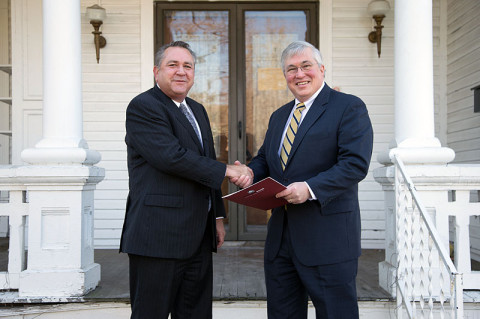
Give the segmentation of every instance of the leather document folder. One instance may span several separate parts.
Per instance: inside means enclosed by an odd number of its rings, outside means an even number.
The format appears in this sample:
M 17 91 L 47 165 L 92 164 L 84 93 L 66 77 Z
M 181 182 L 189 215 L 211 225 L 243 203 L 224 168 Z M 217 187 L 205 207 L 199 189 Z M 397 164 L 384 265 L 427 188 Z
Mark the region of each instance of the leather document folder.
M 288 204 L 288 202 L 281 198 L 276 198 L 275 195 L 285 189 L 287 188 L 277 181 L 269 177 L 268 177 L 248 187 L 228 195 L 223 196 L 225 199 L 247 206 L 264 210 L 268 210 L 280 206 Z

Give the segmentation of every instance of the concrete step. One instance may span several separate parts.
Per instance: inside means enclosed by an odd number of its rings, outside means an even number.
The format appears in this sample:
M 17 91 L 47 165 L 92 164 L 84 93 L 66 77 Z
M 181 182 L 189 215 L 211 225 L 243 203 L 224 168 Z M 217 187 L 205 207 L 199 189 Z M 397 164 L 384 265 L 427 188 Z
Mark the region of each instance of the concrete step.
M 42 305 L 4 305 L 0 310 L 0 318 L 19 319 L 31 319 L 39 317 L 45 319 L 128 319 L 130 315 L 130 304 L 121 302 L 99 302 L 95 303 L 74 303 Z M 213 304 L 213 319 L 267 319 L 265 301 L 215 301 Z M 375 319 L 396 318 L 396 306 L 395 302 L 389 301 L 359 301 L 360 313 L 360 318 L 365 319 Z M 474 319 L 480 319 L 480 303 L 465 303 L 465 318 Z M 315 315 L 313 306 L 310 303 L 308 319 L 314 319 Z M 440 314 L 436 310 L 433 317 L 438 318 Z M 447 314 L 444 318 L 453 318 Z M 424 317 L 428 317 L 427 313 Z

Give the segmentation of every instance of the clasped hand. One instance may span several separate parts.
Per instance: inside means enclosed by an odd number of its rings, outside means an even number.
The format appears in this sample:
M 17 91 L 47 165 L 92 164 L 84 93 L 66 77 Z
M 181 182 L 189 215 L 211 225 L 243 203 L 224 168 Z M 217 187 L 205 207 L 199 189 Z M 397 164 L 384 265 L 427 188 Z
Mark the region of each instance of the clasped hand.
M 253 182 L 254 173 L 251 169 L 244 164 L 242 164 L 238 161 L 235 161 L 233 165 L 227 165 L 226 175 L 229 179 L 229 181 L 242 188 L 250 186 Z

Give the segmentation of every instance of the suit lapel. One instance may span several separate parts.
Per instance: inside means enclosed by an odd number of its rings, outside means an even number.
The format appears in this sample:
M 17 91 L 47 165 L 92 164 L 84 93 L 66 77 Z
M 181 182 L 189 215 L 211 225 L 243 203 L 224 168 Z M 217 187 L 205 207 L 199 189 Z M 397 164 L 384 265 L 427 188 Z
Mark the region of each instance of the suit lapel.
M 180 110 L 178 106 L 155 85 L 154 91 L 159 97 L 162 102 L 170 109 L 171 109 L 179 123 L 181 123 L 194 141 L 197 145 L 198 149 L 202 154 L 204 150 L 192 126 L 184 114 Z M 203 116 L 197 116 L 197 112 L 195 112 L 191 98 L 187 103 L 192 110 L 200 127 L 202 133 L 202 137 L 204 140 L 204 131 L 205 131 L 200 123 L 199 118 L 203 118 Z
M 325 111 L 328 104 L 329 97 L 331 89 L 326 84 L 322 90 L 314 101 L 308 112 L 302 122 L 298 129 L 288 160 L 286 170 L 293 158 L 298 148 L 309 129 L 316 123 L 318 119 Z

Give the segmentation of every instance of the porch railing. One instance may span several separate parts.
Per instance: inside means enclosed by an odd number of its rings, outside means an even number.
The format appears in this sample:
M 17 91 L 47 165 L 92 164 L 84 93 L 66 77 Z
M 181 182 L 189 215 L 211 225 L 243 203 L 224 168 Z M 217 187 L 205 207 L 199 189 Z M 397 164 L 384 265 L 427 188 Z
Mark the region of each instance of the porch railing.
M 396 154 L 394 158 L 395 168 L 396 230 L 396 243 L 398 251 L 397 286 L 397 318 L 402 318 L 404 311 L 411 318 L 433 318 L 434 310 L 440 313 L 440 318 L 444 318 L 446 314 L 451 318 L 463 319 L 463 274 L 458 272 L 450 257 L 449 253 L 436 228 L 428 212 L 421 202 L 412 180 L 408 175 L 401 159 Z
M 2 220 L 2 223 L 8 223 L 8 229 L 6 241 L 8 237 L 8 266 L 0 271 L 0 290 L 19 289 L 20 273 L 26 269 L 26 227 L 29 213 L 26 192 L 26 188 L 23 184 L 9 183 L 0 183 L 0 217 L 7 217 Z M 13 171 L 10 167 L 4 169 L 0 167 L 1 176 L 8 176 L 8 172 Z

